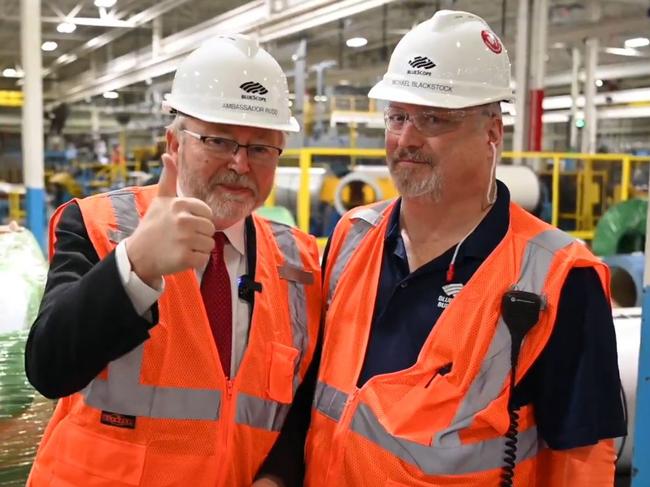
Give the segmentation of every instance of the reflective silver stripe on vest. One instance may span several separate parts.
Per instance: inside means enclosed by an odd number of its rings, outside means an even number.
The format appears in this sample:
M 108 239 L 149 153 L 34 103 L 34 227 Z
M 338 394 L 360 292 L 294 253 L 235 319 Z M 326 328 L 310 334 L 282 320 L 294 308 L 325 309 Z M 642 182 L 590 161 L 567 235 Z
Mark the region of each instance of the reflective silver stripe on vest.
M 82 392 L 89 406 L 116 413 L 157 418 L 198 419 L 214 420 L 218 417 L 221 397 L 220 390 L 174 388 L 142 385 L 139 381 L 141 371 L 144 345 L 140 345 L 120 358 L 108 364 L 108 381 L 96 377 Z M 139 219 L 134 192 L 120 190 L 107 194 L 112 205 L 118 229 L 109 232 L 108 236 L 113 242 L 118 243 L 132 234 L 137 226 Z
M 283 425 L 291 404 L 286 404 L 260 398 L 243 393 L 237 394 L 237 406 L 235 418 L 236 423 L 270 431 L 279 431 Z
M 214 420 L 218 417 L 221 399 L 221 392 L 217 390 L 165 387 L 144 385 L 139 382 L 142 365 L 144 344 L 142 344 L 108 365 L 108 381 L 96 377 L 82 392 L 89 406 L 115 413 L 156 418 L 193 419 Z M 134 193 L 122 190 L 109 193 L 108 197 L 112 205 L 118 229 L 109 233 L 108 237 L 114 242 L 118 243 L 132 234 L 139 223 L 139 218 Z
M 506 437 L 500 437 L 480 442 L 455 446 L 425 445 L 391 435 L 382 425 L 370 407 L 365 404 L 360 404 L 355 412 L 350 426 L 351 430 L 376 444 L 407 463 L 417 466 L 420 470 L 429 475 L 451 475 L 490 470 L 502 467 Z M 338 422 L 341 417 L 348 395 L 341 391 L 319 381 L 316 391 L 316 410 Z M 537 454 L 540 447 L 536 426 L 518 433 L 517 461 L 521 462 Z
M 461 444 L 459 433 L 473 422 L 476 413 L 486 408 L 500 393 L 510 370 L 510 334 L 501 316 L 480 370 L 459 406 L 451 426 L 436 435 L 430 447 L 405 439 L 393 436 L 383 427 L 370 407 L 362 402 L 355 412 L 350 426 L 351 430 L 363 436 L 408 463 L 416 466 L 428 475 L 452 475 L 496 469 L 502 466 L 506 439 L 502 437 L 469 444 Z M 516 285 L 517 289 L 541 294 L 555 254 L 572 243 L 573 239 L 563 232 L 553 229 L 541 233 L 528 242 L 523 256 L 520 276 Z M 318 382 L 314 408 L 336 421 L 340 419 L 348 395 L 326 384 Z M 518 434 L 517 463 L 537 454 L 540 444 L 536 428 L 533 427 Z
M 219 412 L 221 392 L 217 390 L 177 388 L 142 385 L 139 381 L 143 351 L 143 344 L 116 360 L 108 363 L 108 380 L 95 378 L 82 392 L 88 405 L 103 410 L 121 414 L 159 418 L 213 420 L 217 419 Z
M 465 428 L 471 424 L 477 412 L 486 408 L 492 400 L 498 396 L 506 378 L 510 372 L 510 359 L 511 337 L 503 318 L 499 317 L 497 328 L 479 373 L 471 385 L 464 397 L 449 428 L 438 433 L 433 444 L 444 446 L 453 446 L 460 445 L 459 431 Z M 542 295 L 544 287 L 554 255 L 574 241 L 572 237 L 557 229 L 553 229 L 542 232 L 528 241 L 522 260 L 520 276 L 515 286 L 517 289 Z
M 308 345 L 307 298 L 305 286 L 309 284 L 309 279 L 305 277 L 309 272 L 305 271 L 296 240 L 290 227 L 276 222 L 268 222 L 270 225 L 280 250 L 285 260 L 285 265 L 277 270 L 281 276 L 290 277 L 287 281 L 289 297 L 289 307 L 293 341 L 293 345 L 299 352 L 295 365 L 294 382 L 294 391 L 296 390 L 299 382 L 298 369 Z M 302 278 L 295 278 L 291 276 L 302 276 Z
M 388 451 L 405 462 L 416 466 L 427 475 L 454 475 L 471 473 L 497 469 L 503 466 L 503 454 L 505 447 L 506 437 L 500 437 L 485 441 L 452 447 L 428 446 L 391 435 L 386 431 L 370 408 L 364 404 L 360 404 L 353 418 L 351 425 L 352 430 Z M 533 427 L 518 434 L 517 453 L 517 463 L 537 454 L 539 447 L 537 429 Z
M 319 411 L 333 420 L 338 422 L 342 415 L 348 395 L 341 391 L 320 381 L 317 383 L 314 400 L 314 407 Z
M 144 343 L 108 365 L 108 381 L 96 377 L 82 392 L 89 406 L 116 413 L 157 418 L 208 420 L 218 420 L 222 394 L 219 390 L 152 386 L 141 384 L 140 379 L 143 360 Z M 236 422 L 243 424 L 272 431 L 279 431 L 285 419 L 290 405 L 275 402 L 241 393 L 237 395 Z M 126 190 L 108 194 L 114 211 L 118 229 L 108 237 L 117 242 L 131 235 L 137 226 L 139 219 L 134 194 Z M 306 301 L 302 283 L 296 295 L 303 298 L 295 312 L 295 295 L 290 302 L 294 341 L 294 345 L 303 353 L 306 339 Z M 306 280 L 295 240 L 292 235 L 278 231 L 278 242 L 288 265 L 300 264 L 299 271 L 289 274 L 300 277 L 302 281 Z M 304 327 L 296 333 L 296 325 Z M 292 284 L 299 285 L 290 281 L 290 290 Z
M 344 242 L 333 266 L 329 282 L 327 305 L 330 304 L 335 290 L 342 273 L 348 262 L 352 254 L 357 248 L 370 229 L 378 225 L 382 219 L 382 212 L 395 200 L 385 200 L 366 208 L 356 211 L 351 217 L 353 224 L 346 236 Z
M 112 207 L 113 205 L 114 213 L 117 223 L 117 230 L 108 230 L 108 238 L 113 242 L 117 244 L 132 234 L 135 230 L 139 222 L 139 214 L 137 210 L 134 193 L 130 191 L 117 190 L 108 194 Z

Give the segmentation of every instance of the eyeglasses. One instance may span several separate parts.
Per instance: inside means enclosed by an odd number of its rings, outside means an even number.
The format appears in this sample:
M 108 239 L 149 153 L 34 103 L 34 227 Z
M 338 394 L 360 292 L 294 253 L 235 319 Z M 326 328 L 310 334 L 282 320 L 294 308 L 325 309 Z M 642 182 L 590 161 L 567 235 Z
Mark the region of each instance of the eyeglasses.
M 281 148 L 273 146 L 260 144 L 241 144 L 234 140 L 215 136 L 202 135 L 186 129 L 182 129 L 183 132 L 200 141 L 205 148 L 207 150 L 216 156 L 235 156 L 241 147 L 246 149 L 249 162 L 260 165 L 272 165 L 277 163 L 282 152 Z
M 384 113 L 385 126 L 388 132 L 400 135 L 405 127 L 407 121 L 411 121 L 420 133 L 426 137 L 432 137 L 449 131 L 454 129 L 466 118 L 470 115 L 478 113 L 485 115 L 491 115 L 486 109 L 472 109 L 466 110 L 462 109 L 446 110 L 424 110 L 414 113 L 410 113 L 402 109 L 393 107 L 388 107 Z

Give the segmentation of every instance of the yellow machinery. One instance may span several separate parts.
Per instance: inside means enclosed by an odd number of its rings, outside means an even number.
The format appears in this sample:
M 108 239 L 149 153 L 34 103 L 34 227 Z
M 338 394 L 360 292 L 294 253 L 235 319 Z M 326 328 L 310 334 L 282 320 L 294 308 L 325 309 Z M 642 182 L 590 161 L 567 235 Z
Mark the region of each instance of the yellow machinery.
M 24 188 L 16 188 L 13 190 L 9 191 L 8 195 L 9 207 L 9 221 L 21 221 L 26 217 L 25 212 L 22 208 L 20 202 L 24 196 L 25 192 Z
M 543 168 L 538 174 L 549 179 L 551 207 L 551 223 L 556 226 L 564 222 L 570 222 L 575 230 L 570 232 L 575 236 L 587 240 L 592 239 L 598 218 L 610 205 L 627 200 L 636 194 L 631 177 L 639 167 L 650 163 L 650 157 L 642 157 L 625 154 L 594 154 L 539 152 L 504 152 L 502 156 L 505 161 L 517 160 L 534 161 Z M 298 228 L 308 231 L 314 187 L 310 183 L 310 172 L 315 158 L 336 158 L 353 164 L 357 160 L 375 159 L 383 162 L 386 152 L 382 149 L 331 148 L 309 147 L 301 149 L 287 149 L 283 155 L 282 165 L 291 165 L 290 160 L 295 160 L 296 182 L 292 188 L 297 189 L 295 211 Z M 318 191 L 318 200 L 330 204 L 340 197 L 345 208 L 382 199 L 394 197 L 397 193 L 389 177 L 374 177 L 374 184 L 342 186 L 339 178 L 327 172 Z M 64 173 L 55 174 L 49 177 L 49 183 L 61 184 L 71 196 L 83 196 L 84 192 L 95 192 L 110 187 L 118 176 L 111 165 L 88 164 L 76 166 L 90 175 L 85 188 L 69 175 Z M 135 162 L 127 164 L 138 171 L 146 160 L 149 168 L 159 165 L 159 144 L 134 150 Z M 8 194 L 11 216 L 20 221 L 23 216 L 20 194 Z M 575 185 L 575 192 L 568 201 L 561 191 L 568 185 Z M 271 194 L 266 204 L 272 207 L 275 203 L 275 195 Z
M 557 227 L 561 218 L 574 220 L 576 230 L 571 232 L 574 236 L 587 240 L 592 239 L 597 218 L 608 205 L 629 199 L 633 191 L 631 180 L 632 172 L 637 165 L 650 163 L 650 157 L 642 157 L 625 154 L 595 154 L 536 152 L 504 152 L 502 156 L 505 161 L 517 159 L 542 161 L 551 171 L 540 171 L 542 176 L 545 172 L 550 176 L 551 196 L 551 223 Z M 305 231 L 309 231 L 310 211 L 310 171 L 314 157 L 346 157 L 352 160 L 356 158 L 373 159 L 385 159 L 385 151 L 381 149 L 310 148 L 285 150 L 284 157 L 297 159 L 300 170 L 296 208 L 298 227 Z M 560 213 L 561 198 L 560 185 L 562 178 L 574 178 L 576 186 L 575 210 Z M 325 178 L 321 192 L 321 200 L 332 201 L 339 181 L 336 177 Z M 384 198 L 390 198 L 396 194 L 390 180 L 377 181 Z M 612 174 L 620 170 L 620 183 L 610 193 L 605 190 L 612 180 Z M 570 171 L 561 170 L 566 164 L 581 164 L 580 170 Z M 363 200 L 370 203 L 372 190 L 368 188 L 363 188 Z M 272 204 L 274 200 L 272 195 L 267 203 Z M 594 205 L 600 205 L 597 212 L 594 212 Z M 349 200 L 350 195 L 346 194 L 343 199 Z
M 586 240 L 593 239 L 597 218 L 612 204 L 628 200 L 633 192 L 633 186 L 631 181 L 632 171 L 637 165 L 650 163 L 650 157 L 634 156 L 627 154 L 593 154 L 571 153 L 537 152 L 503 152 L 503 159 L 521 159 L 544 160 L 549 162 L 551 168 L 551 223 L 555 226 L 559 225 L 561 217 L 574 219 L 576 223 L 576 230 L 568 232 L 576 237 Z M 576 176 L 576 196 L 575 211 L 561 215 L 560 182 L 563 174 Z M 606 193 L 606 187 L 612 174 L 620 169 L 620 184 L 616 186 L 611 194 Z M 561 169 L 568 162 L 572 163 L 579 162 L 583 166 L 580 170 L 572 172 L 565 172 Z M 594 204 L 601 204 L 601 211 L 598 215 L 594 214 Z M 599 170 L 594 170 L 595 165 L 599 165 Z
M 25 187 L 21 184 L 5 183 L 7 182 L 0 181 L 0 199 L 6 199 L 6 209 L 8 212 L 8 217 L 9 221 L 22 221 L 25 216 L 25 212 L 21 203 L 25 195 Z M 0 215 L 0 225 L 2 222 L 2 215 Z
M 73 197 L 83 197 L 83 191 L 80 185 L 74 177 L 70 173 L 66 172 L 60 172 L 54 174 L 48 179 L 48 183 L 52 185 L 58 185 L 62 187 Z

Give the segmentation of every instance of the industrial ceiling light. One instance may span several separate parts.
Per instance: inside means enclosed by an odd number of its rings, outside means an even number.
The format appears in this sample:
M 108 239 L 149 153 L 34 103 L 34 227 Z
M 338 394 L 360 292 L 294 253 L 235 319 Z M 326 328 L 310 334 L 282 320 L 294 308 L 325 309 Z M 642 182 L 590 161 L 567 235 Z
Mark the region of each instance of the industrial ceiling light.
M 14 68 L 5 68 L 2 72 L 3 77 L 8 78 L 21 78 L 23 75 L 22 70 L 18 70 Z
M 595 81 L 595 85 L 598 87 L 602 87 L 604 83 L 602 79 L 598 79 Z
M 117 99 L 119 96 L 118 92 L 114 91 L 108 91 L 103 93 L 103 97 L 107 99 Z
M 610 54 L 618 55 L 622 56 L 639 57 L 645 57 L 642 52 L 637 50 L 638 49 L 628 47 L 624 48 L 616 48 L 608 47 L 603 50 Z
M 116 2 L 116 0 L 94 0 L 94 5 L 99 8 L 110 8 L 114 6 Z
M 41 49 L 44 51 L 54 51 L 58 46 L 57 42 L 51 41 L 46 41 L 42 43 Z
M 635 38 L 631 38 L 626 40 L 624 44 L 626 48 L 635 48 L 644 47 L 650 45 L 650 39 L 643 37 L 639 37 Z
M 367 38 L 361 37 L 353 37 L 355 38 L 351 38 L 346 41 L 346 45 L 349 47 L 361 47 L 365 46 L 368 42 Z
M 58 32 L 63 33 L 71 33 L 75 31 L 77 26 L 73 23 L 69 22 L 61 22 L 63 23 L 58 24 L 57 29 Z
M 596 106 L 611 104 L 627 104 L 639 102 L 645 102 L 650 100 L 650 88 L 641 88 L 603 93 L 598 93 L 594 100 Z M 557 96 L 546 97 L 543 102 L 543 106 L 544 110 L 556 110 L 568 108 L 572 107 L 572 99 L 570 95 L 561 95 Z M 577 106 L 584 107 L 584 96 L 579 96 L 577 100 Z

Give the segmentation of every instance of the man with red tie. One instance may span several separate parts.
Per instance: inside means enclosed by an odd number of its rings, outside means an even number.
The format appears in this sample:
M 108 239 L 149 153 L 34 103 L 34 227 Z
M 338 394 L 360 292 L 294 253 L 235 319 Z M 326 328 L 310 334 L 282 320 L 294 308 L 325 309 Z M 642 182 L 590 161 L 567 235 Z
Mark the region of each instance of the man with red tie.
M 285 143 L 285 132 L 300 130 L 290 113 L 286 78 L 277 62 L 250 37 L 236 35 L 213 38 L 191 54 L 180 65 L 163 108 L 176 116 L 166 132 L 167 151 L 163 156 L 164 167 L 158 186 L 125 189 L 70 202 L 57 210 L 51 220 L 50 243 L 51 267 L 39 315 L 32 327 L 26 349 L 26 369 L 29 380 L 44 396 L 61 399 L 41 441 L 28 486 L 61 485 L 96 487 L 190 485 L 194 487 L 249 486 L 257 479 L 260 485 L 275 485 L 273 478 L 265 478 L 263 464 L 284 425 L 290 405 L 312 359 L 320 318 L 320 273 L 316 240 L 300 231 L 253 215 L 271 191 L 278 161 Z

